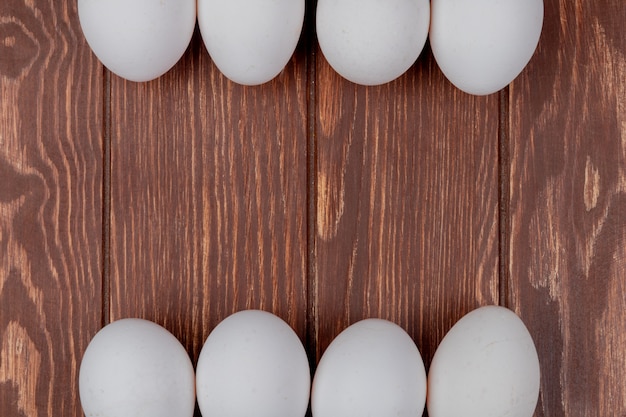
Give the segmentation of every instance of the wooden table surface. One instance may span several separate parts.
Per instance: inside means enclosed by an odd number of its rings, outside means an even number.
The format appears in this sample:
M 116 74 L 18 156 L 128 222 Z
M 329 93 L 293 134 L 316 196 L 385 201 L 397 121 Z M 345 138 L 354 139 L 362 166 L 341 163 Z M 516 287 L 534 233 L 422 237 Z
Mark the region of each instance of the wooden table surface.
M 228 81 L 212 63 L 197 32 L 182 60 L 166 75 L 150 83 L 130 83 L 106 71 L 87 46 L 79 26 L 74 1 L 1 0 L 0 15 L 0 416 L 81 416 L 77 371 L 87 343 L 104 324 L 125 317 L 143 317 L 161 324 L 179 338 L 195 363 L 205 338 L 220 320 L 239 309 L 258 308 L 274 312 L 294 327 L 315 364 L 333 338 L 348 325 L 367 316 L 394 320 L 414 338 L 428 366 L 442 337 L 462 315 L 481 305 L 498 304 L 511 308 L 525 321 L 536 343 L 541 364 L 541 393 L 535 416 L 626 416 L 626 7 L 622 0 L 545 0 L 545 24 L 538 49 L 524 72 L 504 91 L 480 98 L 462 93 L 444 79 L 428 47 L 404 77 L 380 87 L 359 87 L 337 76 L 319 51 L 314 32 L 314 2 L 307 2 L 307 18 L 299 47 L 281 76 L 260 87 L 244 87 Z

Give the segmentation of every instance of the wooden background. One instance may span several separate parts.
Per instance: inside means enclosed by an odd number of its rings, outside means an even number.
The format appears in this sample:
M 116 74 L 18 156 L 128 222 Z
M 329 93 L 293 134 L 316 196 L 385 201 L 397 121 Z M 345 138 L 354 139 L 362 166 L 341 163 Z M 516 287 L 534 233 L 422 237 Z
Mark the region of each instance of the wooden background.
M 500 303 L 521 315 L 537 344 L 542 370 L 541 395 L 535 416 L 626 416 L 626 8 L 622 0 L 545 0 L 545 24 L 538 50 L 523 74 L 502 92 L 481 98 L 462 93 L 443 78 L 428 47 L 404 77 L 381 87 L 360 87 L 334 74 L 316 45 L 313 2 L 307 2 L 307 22 L 293 60 L 276 80 L 259 87 L 242 87 L 226 80 L 212 63 L 197 33 L 180 63 L 162 78 L 142 85 L 124 81 L 103 68 L 87 46 L 78 23 L 74 1 L 1 0 L 0 15 L 0 416 L 81 416 L 76 379 L 81 358 L 90 339 L 106 323 L 124 317 L 142 317 L 158 322 L 180 339 L 195 363 L 205 337 L 222 318 L 242 308 L 262 308 L 276 313 L 295 328 L 315 364 L 332 339 L 348 325 L 364 317 L 382 317 L 398 323 L 414 338 L 428 365 L 440 340 L 458 318 L 478 306 Z

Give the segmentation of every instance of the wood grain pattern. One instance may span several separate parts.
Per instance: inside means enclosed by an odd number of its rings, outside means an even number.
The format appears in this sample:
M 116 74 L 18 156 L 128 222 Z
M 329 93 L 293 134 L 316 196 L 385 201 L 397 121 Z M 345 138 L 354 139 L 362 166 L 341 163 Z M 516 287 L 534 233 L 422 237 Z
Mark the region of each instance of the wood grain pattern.
M 151 83 L 129 83 L 105 71 L 86 45 L 78 24 L 74 2 L 3 0 L 0 4 L 0 417 L 81 416 L 77 385 L 78 365 L 91 336 L 108 321 L 131 316 L 153 319 L 177 336 L 195 361 L 208 332 L 226 315 L 246 307 L 272 310 L 291 324 L 306 344 L 313 366 L 338 332 L 363 317 L 382 317 L 398 323 L 414 338 L 428 365 L 444 333 L 466 312 L 482 304 L 506 304 L 522 316 L 537 343 L 542 368 L 541 397 L 535 416 L 626 416 L 626 39 L 623 33 L 626 10 L 620 0 L 545 0 L 545 23 L 539 49 L 522 75 L 500 94 L 476 98 L 460 92 L 444 79 L 428 49 L 402 78 L 380 87 L 359 87 L 344 80 L 332 70 L 317 47 L 314 30 L 314 1 L 307 2 L 307 19 L 302 40 L 290 64 L 276 80 L 259 87 L 239 87 L 222 76 L 211 61 L 197 32 L 183 58 L 171 72 Z
M 225 316 L 243 308 L 260 308 L 274 312 L 291 324 L 304 339 L 306 334 L 307 302 L 307 185 L 307 82 L 305 61 L 299 51 L 290 65 L 272 82 L 256 87 L 239 86 L 226 79 L 211 62 L 197 33 L 189 52 L 174 70 L 153 83 L 135 84 L 114 77 L 112 81 L 112 266 L 111 289 L 112 319 L 128 316 L 140 316 L 161 323 L 180 337 L 196 358 L 209 331 Z
M 102 70 L 83 40 L 74 9 L 63 2 L 4 0 L 0 6 L 0 385 L 0 416 L 61 416 L 80 415 L 77 386 L 79 360 L 88 342 L 100 325 L 101 291 L 101 251 L 102 105 Z
M 377 87 L 357 86 L 341 78 L 319 54 L 317 70 L 317 166 L 316 289 L 315 293 L 317 357 L 341 330 L 356 320 L 369 317 L 385 318 L 401 325 L 414 337 L 425 358 L 429 361 L 443 335 L 458 318 L 476 306 L 498 303 L 498 96 L 473 97 L 456 90 L 443 77 L 427 49 L 412 69 L 397 81 Z
M 536 416 L 626 416 L 626 319 L 626 287 L 626 39 L 623 34 L 626 11 L 620 2 L 600 1 L 595 3 L 554 1 L 546 3 L 546 24 L 538 52 L 527 71 L 511 88 L 511 104 L 510 271 L 512 283 L 510 298 L 512 305 L 527 323 L 538 345 L 542 369 L 541 401 Z

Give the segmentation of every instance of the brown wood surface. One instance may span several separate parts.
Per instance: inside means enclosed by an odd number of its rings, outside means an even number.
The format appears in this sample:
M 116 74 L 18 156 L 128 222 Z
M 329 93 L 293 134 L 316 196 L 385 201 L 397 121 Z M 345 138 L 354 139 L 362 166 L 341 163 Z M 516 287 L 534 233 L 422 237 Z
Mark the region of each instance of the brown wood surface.
M 580 1 L 546 2 L 546 22 L 539 50 L 527 70 L 511 87 L 509 150 L 511 171 L 508 198 L 510 220 L 507 226 L 510 282 L 509 302 L 527 324 L 538 346 L 543 375 L 537 416 L 626 416 L 626 37 L 623 30 L 626 19 L 624 3 L 604 0 L 591 3 Z
M 452 323 L 476 306 L 498 303 L 498 180 L 499 106 L 498 95 L 475 97 L 462 93 L 446 82 L 432 59 L 424 57 L 403 77 L 386 85 L 368 88 L 354 85 L 340 77 L 319 54 L 317 69 L 316 191 L 316 267 L 315 288 L 317 357 L 339 332 L 354 321 L 369 317 L 385 318 L 401 325 L 413 336 L 426 359 L 430 360 L 437 345 Z
M 200 39 L 196 36 L 188 53 L 175 69 L 160 79 L 144 84 L 128 82 L 114 76 L 111 81 L 111 319 L 139 316 L 149 318 L 173 331 L 196 357 L 210 329 L 229 314 L 245 308 L 265 309 L 280 315 L 302 335 L 306 334 L 307 302 L 307 70 L 305 57 L 299 52 L 276 80 L 259 87 L 244 87 L 228 81 L 211 62 Z
M 414 338 L 428 365 L 444 333 L 465 313 L 480 305 L 503 304 L 517 311 L 528 326 L 538 347 L 542 373 L 541 395 L 535 416 L 626 416 L 626 38 L 623 32 L 626 10 L 620 0 L 581 1 L 546 0 L 544 28 L 538 51 L 520 77 L 500 93 L 477 98 L 458 91 L 442 76 L 428 48 L 404 77 L 383 86 L 362 88 L 336 75 L 315 44 L 312 2 L 307 2 L 307 21 L 300 46 L 282 75 L 260 87 L 242 87 L 227 80 L 213 65 L 197 32 L 187 52 L 174 69 L 154 82 L 135 84 L 109 73 L 97 61 L 81 35 L 74 2 L 2 0 L 0 12 L 0 416 L 81 416 L 77 384 L 79 362 L 90 338 L 106 323 L 124 317 L 144 317 L 163 325 L 180 339 L 194 361 L 208 333 L 224 316 L 244 308 L 261 308 L 278 314 L 296 329 L 314 365 L 333 338 L 346 326 L 364 317 L 383 317 L 400 324 Z
M 101 326 L 102 228 L 102 99 L 102 68 L 86 46 L 78 27 L 75 11 L 64 6 L 64 2 L 45 1 L 31 2 L 4 0 L 0 6 L 0 327 L 0 416 L 79 416 L 81 412 L 77 389 L 78 365 L 89 340 Z

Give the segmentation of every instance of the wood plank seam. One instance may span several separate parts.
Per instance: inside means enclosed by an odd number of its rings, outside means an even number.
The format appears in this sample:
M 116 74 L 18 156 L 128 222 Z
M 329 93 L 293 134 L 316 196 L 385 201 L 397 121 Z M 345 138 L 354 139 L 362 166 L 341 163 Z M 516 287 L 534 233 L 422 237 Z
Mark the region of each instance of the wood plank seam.
M 307 2 L 303 35 L 306 45 L 307 65 L 307 107 L 307 176 L 307 244 L 307 303 L 305 344 L 311 369 L 311 377 L 313 375 L 316 364 L 317 341 L 318 339 L 316 322 L 317 318 L 316 308 L 317 304 L 316 295 L 316 252 L 315 248 L 316 236 L 317 208 L 316 141 L 316 85 L 315 80 L 316 74 L 317 56 L 316 52 L 317 44 L 314 32 L 315 22 L 315 12 L 316 8 L 314 2 Z
M 103 327 L 110 323 L 110 267 L 111 251 L 110 247 L 111 227 L 111 119 L 111 72 L 103 66 L 103 175 L 103 200 L 102 207 L 103 211 L 102 228 L 102 237 L 103 241 L 102 248 L 103 255 L 102 276 L 102 287 L 101 324 Z
M 499 150 L 498 155 L 499 183 L 498 187 L 499 223 L 498 227 L 499 231 L 499 254 L 498 287 L 499 293 L 498 302 L 499 306 L 510 307 L 509 290 L 510 286 L 509 265 L 509 244 L 510 216 L 509 197 L 510 177 L 511 173 L 510 164 L 509 146 L 510 134 L 510 114 L 509 109 L 510 89 L 508 86 L 499 92 L 499 136 L 498 141 Z

